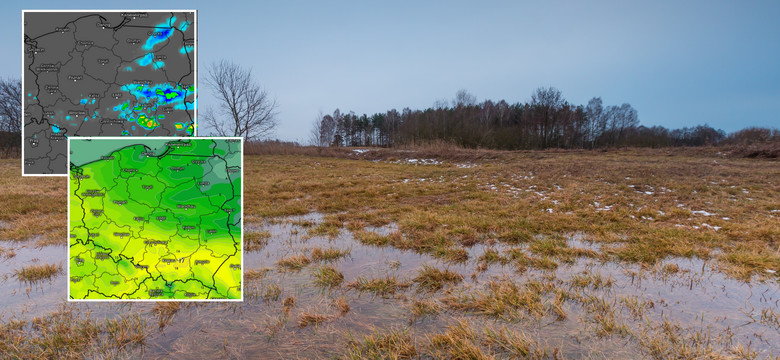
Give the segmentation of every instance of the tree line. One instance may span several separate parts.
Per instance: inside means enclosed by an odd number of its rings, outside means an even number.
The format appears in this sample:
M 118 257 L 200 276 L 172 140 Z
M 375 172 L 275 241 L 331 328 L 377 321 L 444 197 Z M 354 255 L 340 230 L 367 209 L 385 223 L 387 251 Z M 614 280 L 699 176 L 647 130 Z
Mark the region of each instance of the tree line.
M 4 157 L 14 156 L 20 154 L 21 142 L 21 104 L 22 88 L 20 79 L 0 79 L 0 155 Z
M 529 102 L 510 104 L 503 100 L 496 102 L 488 100 L 477 104 L 476 98 L 465 90 L 458 91 L 452 102 L 439 100 L 432 107 L 422 110 L 404 109 L 400 112 L 394 109 L 371 115 L 358 115 L 353 112 L 341 112 L 338 108 L 331 114 L 322 114 L 317 117 L 310 136 L 310 143 L 320 146 L 379 146 L 386 147 L 423 144 L 442 141 L 468 148 L 486 148 L 512 150 L 557 148 L 584 149 L 631 146 L 652 147 L 716 145 L 730 140 L 724 131 L 705 125 L 675 129 L 668 129 L 662 126 L 647 127 L 640 125 L 637 110 L 627 103 L 619 105 L 604 105 L 600 97 L 594 97 L 585 105 L 574 105 L 565 100 L 560 90 L 553 87 L 540 87 L 533 92 Z M 751 134 L 741 134 L 743 138 L 752 138 Z

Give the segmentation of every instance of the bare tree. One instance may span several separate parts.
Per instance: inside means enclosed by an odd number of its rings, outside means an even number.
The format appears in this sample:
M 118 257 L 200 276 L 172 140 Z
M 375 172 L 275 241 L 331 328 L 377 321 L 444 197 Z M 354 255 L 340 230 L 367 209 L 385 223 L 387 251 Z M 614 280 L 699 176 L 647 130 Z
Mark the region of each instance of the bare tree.
M 562 95 L 561 91 L 553 87 L 539 87 L 532 94 L 530 105 L 539 111 L 538 117 L 536 121 L 539 126 L 539 135 L 541 139 L 541 147 L 546 148 L 552 146 L 553 139 L 556 135 L 558 124 L 558 114 L 566 102 Z
M 444 99 L 438 99 L 436 100 L 435 100 L 433 105 L 433 109 L 438 110 L 448 109 L 449 104 L 448 100 Z
M 471 106 L 476 105 L 476 97 L 465 89 L 461 89 L 456 92 L 456 95 L 454 101 L 454 106 L 457 107 Z
M 606 127 L 604 114 L 603 103 L 601 97 L 593 97 L 588 103 L 585 112 L 587 118 L 588 124 L 586 139 L 590 144 L 591 149 L 595 147 L 595 142 L 598 136 L 604 132 Z
M 2 79 L 0 82 L 0 149 L 2 149 L 4 157 L 8 157 L 14 149 L 19 150 L 21 145 L 21 110 L 21 103 L 22 91 L 21 80 L 17 79 Z
M 323 131 L 323 114 L 321 110 L 314 122 L 311 130 L 309 136 L 309 143 L 314 146 L 321 147 L 327 146 L 330 144 L 324 140 Z
M 276 116 L 277 104 L 252 76 L 252 70 L 226 60 L 222 60 L 209 65 L 206 83 L 215 92 L 219 103 L 217 110 L 208 107 L 203 115 L 206 124 L 211 126 L 218 136 L 242 136 L 248 141 L 260 140 L 269 136 L 277 125 Z
M 0 131 L 5 131 L 15 133 L 19 133 L 21 129 L 21 95 L 22 97 L 21 81 L 17 79 L 2 79 L 0 82 Z

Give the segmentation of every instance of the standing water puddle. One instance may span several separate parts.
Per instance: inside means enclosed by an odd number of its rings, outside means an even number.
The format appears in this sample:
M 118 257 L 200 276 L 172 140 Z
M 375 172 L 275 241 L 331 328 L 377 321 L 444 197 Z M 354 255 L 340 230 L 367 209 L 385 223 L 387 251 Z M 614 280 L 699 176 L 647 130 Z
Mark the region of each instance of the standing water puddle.
M 467 248 L 469 258 L 466 262 L 453 263 L 411 251 L 365 245 L 354 239 L 352 233 L 343 228 L 336 237 L 308 236 L 308 230 L 322 221 L 322 214 L 311 214 L 246 225 L 246 233 L 265 231 L 271 236 L 260 250 L 244 253 L 244 271 L 264 274 L 244 281 L 244 301 L 240 303 L 196 303 L 183 305 L 170 322 L 147 337 L 144 346 L 133 350 L 146 357 L 226 358 L 329 358 L 342 353 L 351 338 L 358 340 L 378 329 L 406 329 L 421 346 L 428 335 L 441 332 L 458 319 L 465 319 L 477 330 L 483 325 L 500 326 L 525 333 L 548 349 L 556 348 L 566 357 L 644 358 L 648 352 L 638 344 L 644 340 L 635 335 L 597 335 L 594 312 L 581 302 L 566 300 L 561 307 L 567 316 L 562 320 L 548 314 L 532 319 L 506 321 L 443 308 L 440 314 L 413 320 L 410 307 L 415 300 L 432 300 L 441 304 L 444 297 L 473 295 L 485 290 L 490 281 L 509 281 L 519 284 L 532 280 L 545 279 L 563 291 L 599 299 L 611 305 L 618 321 L 636 333 L 660 331 L 665 321 L 675 323 L 685 343 L 685 335 L 704 334 L 713 340 L 712 347 L 718 353 L 742 343 L 762 357 L 780 354 L 780 291 L 776 282 L 739 282 L 711 269 L 713 263 L 698 259 L 669 258 L 652 268 L 582 257 L 569 264 L 561 262 L 556 269 L 545 271 L 532 268 L 520 272 L 511 264 L 482 265 L 477 259 L 489 249 L 504 255 L 511 249 L 532 255 L 525 245 L 511 247 L 501 243 L 479 244 Z M 14 248 L 16 256 L 1 261 L 0 301 L 4 318 L 40 316 L 64 302 L 66 287 L 65 271 L 49 281 L 28 287 L 13 277 L 13 270 L 36 262 L 53 263 L 65 258 L 66 247 Z M 425 264 L 441 269 L 448 269 L 463 275 L 463 281 L 433 293 L 421 291 L 414 285 L 383 297 L 346 286 L 360 277 L 373 279 L 394 276 L 401 282 L 409 282 Z M 313 248 L 346 250 L 348 255 L 332 261 L 311 262 L 298 270 L 283 269 L 276 264 L 281 259 L 299 255 L 310 255 Z M 80 304 L 76 307 L 108 315 L 141 311 L 149 324 L 156 325 L 157 319 L 151 310 L 154 304 Z M 332 265 L 345 276 L 341 285 L 330 289 L 316 284 L 314 271 L 323 264 Z M 575 281 L 586 276 L 611 280 L 607 286 L 574 286 Z M 601 246 L 580 240 L 576 236 L 569 241 L 569 247 L 597 251 Z M 323 316 L 317 324 L 302 327 L 299 322 L 303 313 Z M 394 224 L 383 227 L 363 229 L 385 235 L 396 230 Z M 627 304 L 633 302 L 643 309 L 641 316 L 633 316 Z M 349 310 L 344 312 L 334 305 L 339 299 L 349 304 Z

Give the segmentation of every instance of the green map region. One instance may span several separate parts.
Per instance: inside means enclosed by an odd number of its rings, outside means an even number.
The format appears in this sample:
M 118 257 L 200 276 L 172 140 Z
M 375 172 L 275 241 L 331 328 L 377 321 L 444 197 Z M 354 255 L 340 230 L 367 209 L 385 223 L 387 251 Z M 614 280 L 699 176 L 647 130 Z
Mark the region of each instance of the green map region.
M 69 187 L 69 298 L 73 300 L 93 299 L 102 300 L 204 300 L 242 300 L 242 215 L 242 142 L 240 138 L 164 138 L 144 139 L 126 137 L 118 138 L 71 138 L 69 142 L 70 155 Z

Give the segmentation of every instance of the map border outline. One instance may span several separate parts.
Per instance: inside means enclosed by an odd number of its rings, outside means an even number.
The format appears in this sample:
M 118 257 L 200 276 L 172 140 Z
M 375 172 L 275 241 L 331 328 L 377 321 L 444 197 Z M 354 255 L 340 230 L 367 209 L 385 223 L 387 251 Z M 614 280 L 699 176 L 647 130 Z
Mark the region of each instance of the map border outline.
M 184 138 L 167 136 L 163 137 L 139 137 L 117 136 L 89 136 L 83 137 L 77 136 L 67 137 L 67 147 L 66 151 L 68 164 L 70 165 L 70 149 L 71 139 L 80 140 L 92 139 L 103 140 L 182 140 L 230 140 L 239 139 L 241 146 L 241 168 L 240 172 L 241 180 L 241 199 L 240 203 L 241 219 L 241 237 L 240 241 L 241 257 L 241 294 L 240 298 L 234 299 L 72 299 L 70 296 L 70 236 L 71 231 L 70 194 L 71 183 L 70 174 L 70 166 L 66 175 L 68 179 L 67 184 L 67 231 L 66 235 L 67 243 L 67 260 L 66 279 L 67 283 L 66 290 L 66 301 L 75 303 L 80 302 L 244 302 L 244 296 L 245 283 L 244 272 L 244 262 L 245 258 L 244 245 L 245 221 L 244 206 L 244 185 L 245 181 L 244 164 L 244 137 L 220 137 L 216 136 Z

